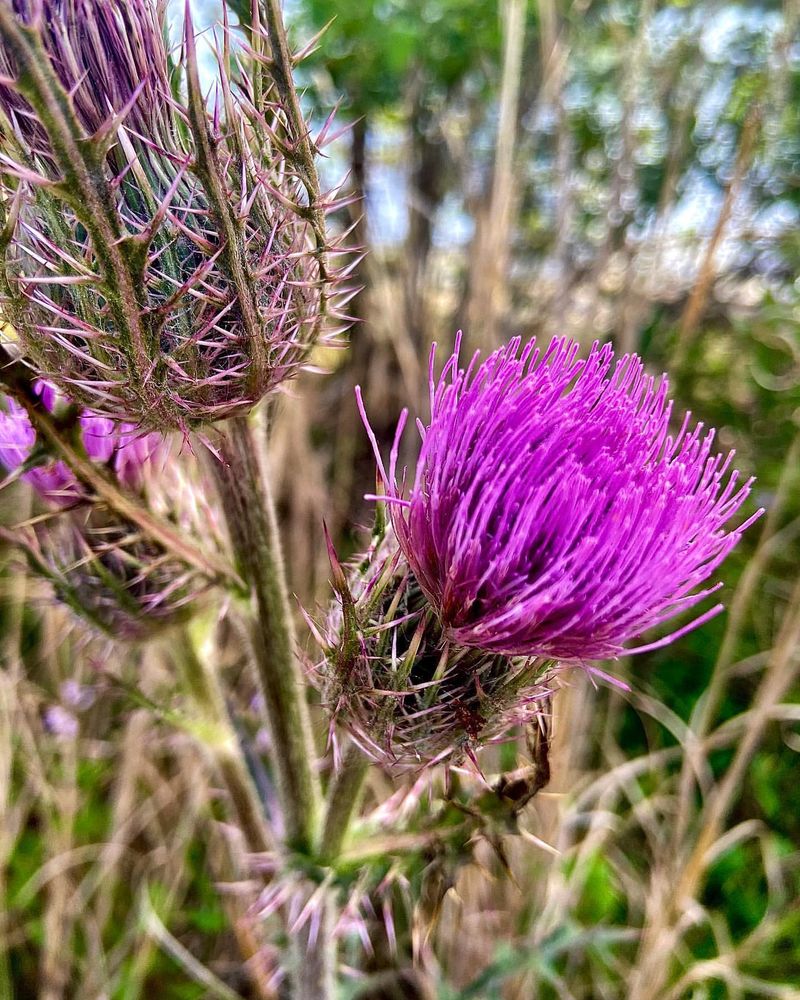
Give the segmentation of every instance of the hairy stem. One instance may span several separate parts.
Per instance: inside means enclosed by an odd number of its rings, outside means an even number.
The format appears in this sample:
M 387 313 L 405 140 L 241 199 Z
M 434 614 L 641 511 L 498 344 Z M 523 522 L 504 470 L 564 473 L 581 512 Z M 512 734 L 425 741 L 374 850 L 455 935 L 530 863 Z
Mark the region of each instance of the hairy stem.
M 364 752 L 352 741 L 346 750 L 340 770 L 334 776 L 329 787 L 318 853 L 320 860 L 324 862 L 333 862 L 340 855 L 352 819 L 362 794 L 364 782 L 370 762 Z
M 319 781 L 314 768 L 315 752 L 301 671 L 295 653 L 295 637 L 286 584 L 276 517 L 259 447 L 246 417 L 236 417 L 224 424 L 216 441 L 220 459 L 211 461 L 238 569 L 250 589 L 247 628 L 264 700 L 274 749 L 273 760 L 284 817 L 286 841 L 292 849 L 310 853 L 315 842 L 320 803 Z
M 286 847 L 309 856 L 316 844 L 322 793 L 314 764 L 316 756 L 301 670 L 295 652 L 295 640 L 275 509 L 269 486 L 261 448 L 246 417 L 234 417 L 223 426 L 216 441 L 220 458 L 211 462 L 239 571 L 251 590 L 246 624 L 263 697 L 273 748 L 272 760 L 284 819 Z M 315 929 L 308 923 L 292 936 L 294 993 L 297 1000 L 328 1000 L 334 995 L 334 951 L 331 932 L 332 902 L 327 898 L 320 901 L 321 912 Z

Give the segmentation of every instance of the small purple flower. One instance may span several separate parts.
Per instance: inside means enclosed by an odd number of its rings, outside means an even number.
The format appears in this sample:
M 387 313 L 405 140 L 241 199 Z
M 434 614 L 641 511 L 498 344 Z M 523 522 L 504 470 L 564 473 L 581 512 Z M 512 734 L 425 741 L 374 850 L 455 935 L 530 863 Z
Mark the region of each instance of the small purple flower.
M 143 469 L 148 464 L 163 465 L 166 455 L 163 438 L 156 433 L 144 434 L 131 424 L 119 423 L 86 410 L 79 417 L 83 445 L 88 457 L 97 463 L 110 465 L 119 483 L 127 489 L 139 490 L 143 483 Z M 0 409 L 0 463 L 10 474 L 28 461 L 35 444 L 36 434 L 25 411 L 13 399 L 5 398 Z M 82 490 L 71 471 L 60 461 L 46 461 L 22 472 L 22 477 L 46 500 L 58 506 L 66 506 L 81 498 Z M 50 385 L 39 380 L 34 387 L 44 405 L 52 412 L 64 402 Z
M 20 474 L 52 509 L 48 516 L 38 516 L 29 524 L 18 525 L 6 538 L 15 542 L 26 555 L 33 571 L 50 582 L 58 598 L 95 626 L 121 640 L 139 641 L 188 617 L 208 583 L 182 561 L 142 536 L 141 532 L 88 495 L 65 464 L 34 454 L 35 435 L 25 411 L 12 400 L 0 398 L 0 464 L 8 471 L 7 481 Z M 215 540 L 214 517 L 186 473 L 170 441 L 155 433 L 146 434 L 131 424 L 117 423 L 86 410 L 77 417 L 86 456 L 105 467 L 122 487 L 145 496 L 151 509 L 191 533 Z M 46 408 L 57 414 L 69 404 L 48 385 L 40 381 L 35 388 Z
M 69 711 L 61 705 L 55 704 L 47 707 L 44 712 L 43 717 L 45 729 L 50 733 L 61 740 L 70 741 L 78 737 L 80 726 L 78 719 Z
M 714 431 L 692 426 L 687 413 L 676 432 L 669 431 L 672 410 L 666 378 L 654 380 L 634 354 L 615 361 L 611 346 L 595 344 L 586 360 L 578 358 L 578 344 L 560 337 L 544 351 L 515 339 L 480 363 L 477 354 L 466 369 L 459 367 L 459 344 L 436 381 L 433 349 L 430 364 L 431 422 L 419 425 L 422 441 L 413 484 L 397 479 L 398 450 L 407 412 L 403 412 L 387 470 L 369 426 L 398 543 L 418 583 L 440 619 L 447 639 L 459 645 L 511 656 L 532 656 L 579 662 L 657 648 L 709 619 L 723 608 L 718 604 L 672 634 L 632 650 L 625 645 L 636 636 L 697 605 L 722 584 L 699 589 L 761 512 L 733 528 L 726 527 L 749 495 L 751 484 L 729 470 L 732 457 L 713 453 Z

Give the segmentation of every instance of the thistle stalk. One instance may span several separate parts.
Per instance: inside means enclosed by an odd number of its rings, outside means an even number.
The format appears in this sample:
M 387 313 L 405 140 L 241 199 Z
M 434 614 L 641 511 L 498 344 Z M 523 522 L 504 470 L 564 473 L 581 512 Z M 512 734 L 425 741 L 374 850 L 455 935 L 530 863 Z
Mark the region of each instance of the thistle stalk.
M 246 625 L 263 698 L 272 741 L 276 751 L 272 758 L 285 826 L 284 835 L 288 849 L 309 855 L 316 845 L 321 799 L 319 780 L 314 767 L 315 749 L 301 671 L 294 649 L 295 637 L 285 577 L 277 520 L 262 453 L 246 417 L 234 417 L 220 429 L 218 439 L 219 459 L 211 462 L 238 569 L 250 588 Z M 308 927 L 293 942 L 295 995 L 302 1000 L 326 1000 L 334 994 L 334 953 L 330 931 L 330 901 L 326 899 L 320 904 L 324 907 L 313 942 Z
M 288 159 L 292 161 L 302 179 L 308 199 L 308 214 L 313 230 L 316 248 L 315 254 L 319 263 L 324 295 L 319 312 L 324 313 L 328 298 L 324 293 L 325 280 L 329 277 L 326 253 L 328 245 L 322 196 L 315 161 L 315 148 L 303 115 L 293 78 L 293 62 L 288 43 L 279 0 L 265 0 L 266 28 L 272 52 L 270 69 L 284 106 L 291 129 L 293 145 L 285 150 Z
M 340 769 L 333 777 L 328 792 L 318 852 L 319 859 L 324 863 L 334 862 L 340 855 L 353 817 L 364 790 L 364 782 L 369 766 L 369 759 L 355 743 L 351 742 L 346 750 Z
M 310 852 L 315 842 L 321 795 L 318 778 L 314 769 L 315 750 L 301 672 L 294 650 L 295 639 L 274 505 L 259 447 L 246 417 L 234 417 L 220 429 L 218 439 L 219 460 L 210 460 L 239 571 L 251 592 L 246 606 L 247 628 L 275 751 L 273 758 L 280 800 L 283 808 L 287 846 L 301 852 Z

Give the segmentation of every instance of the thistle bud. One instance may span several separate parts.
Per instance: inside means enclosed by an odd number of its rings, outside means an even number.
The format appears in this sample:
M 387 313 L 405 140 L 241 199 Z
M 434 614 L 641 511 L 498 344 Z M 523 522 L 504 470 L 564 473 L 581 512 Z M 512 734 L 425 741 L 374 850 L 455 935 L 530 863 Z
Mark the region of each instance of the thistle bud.
M 312 345 L 323 337 L 324 316 L 337 316 L 338 290 L 324 228 L 325 204 L 296 153 L 298 124 L 282 105 L 267 75 L 266 42 L 256 25 L 250 47 L 230 56 L 236 43 L 225 26 L 215 96 L 209 105 L 201 90 L 192 22 L 187 8 L 184 43 L 175 59 L 165 46 L 165 3 L 143 0 L 0 0 L 0 207 L 6 216 L 0 240 L 0 306 L 36 369 L 79 403 L 109 417 L 127 419 L 154 430 L 182 429 L 245 411 L 301 368 Z M 247 73 L 240 72 L 237 59 L 248 60 Z
M 0 463 L 8 472 L 7 482 L 20 478 L 31 485 L 46 511 L 5 535 L 23 550 L 33 571 L 50 582 L 57 598 L 92 624 L 119 640 L 140 641 L 187 618 L 207 585 L 196 572 L 89 496 L 67 467 L 38 448 L 34 431 L 24 410 L 11 399 L 0 400 Z M 205 539 L 213 534 L 213 519 L 188 480 L 171 443 L 155 433 L 143 435 L 131 425 L 116 423 L 85 410 L 74 419 L 74 429 L 88 458 L 106 467 L 121 488 L 138 493 L 152 510 L 189 533 L 197 533 L 202 525 Z M 40 400 L 53 413 L 71 415 L 65 401 L 41 381 L 36 387 Z
M 502 740 L 513 726 L 532 721 L 545 704 L 555 678 L 553 661 L 528 657 L 511 657 L 459 646 L 450 641 L 389 528 L 359 563 L 351 567 L 329 612 L 325 635 L 320 637 L 326 655 L 321 668 L 323 700 L 334 722 L 344 725 L 368 755 L 392 769 L 403 770 L 471 757 L 480 746 Z

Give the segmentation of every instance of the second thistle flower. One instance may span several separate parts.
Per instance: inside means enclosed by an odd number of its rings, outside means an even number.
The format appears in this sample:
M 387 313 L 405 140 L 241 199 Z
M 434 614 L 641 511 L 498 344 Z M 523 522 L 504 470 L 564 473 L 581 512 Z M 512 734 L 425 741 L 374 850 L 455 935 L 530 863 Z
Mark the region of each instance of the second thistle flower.
M 399 546 L 451 642 L 508 655 L 543 656 L 580 663 L 638 651 L 626 645 L 642 633 L 696 606 L 720 586 L 702 587 L 761 511 L 734 527 L 730 524 L 751 491 L 731 467 L 732 456 L 714 452 L 715 431 L 691 425 L 689 413 L 671 430 L 672 407 L 666 378 L 653 379 L 635 354 L 615 360 L 611 346 L 595 344 L 587 358 L 579 358 L 579 344 L 560 337 L 543 350 L 515 339 L 480 363 L 477 354 L 466 368 L 460 366 L 458 346 L 436 379 L 431 358 L 429 423 L 421 426 L 422 441 L 413 485 L 397 481 L 397 442 L 387 469 L 375 449 Z M 655 642 L 661 646 L 723 609 L 718 604 L 678 631 Z
M 38 447 L 34 430 L 25 411 L 13 399 L 0 397 L 0 480 L 5 469 L 7 483 L 19 478 L 31 485 L 43 511 L 3 536 L 23 550 L 33 571 L 51 584 L 57 598 L 100 630 L 120 640 L 141 641 L 189 617 L 208 584 L 196 571 L 90 496 L 68 467 Z M 105 469 L 119 487 L 146 502 L 152 511 L 188 535 L 214 539 L 214 519 L 176 453 L 176 441 L 168 441 L 157 433 L 141 434 L 133 425 L 116 423 L 87 410 L 76 414 L 50 385 L 39 382 L 35 389 L 44 408 L 69 420 L 87 458 Z

